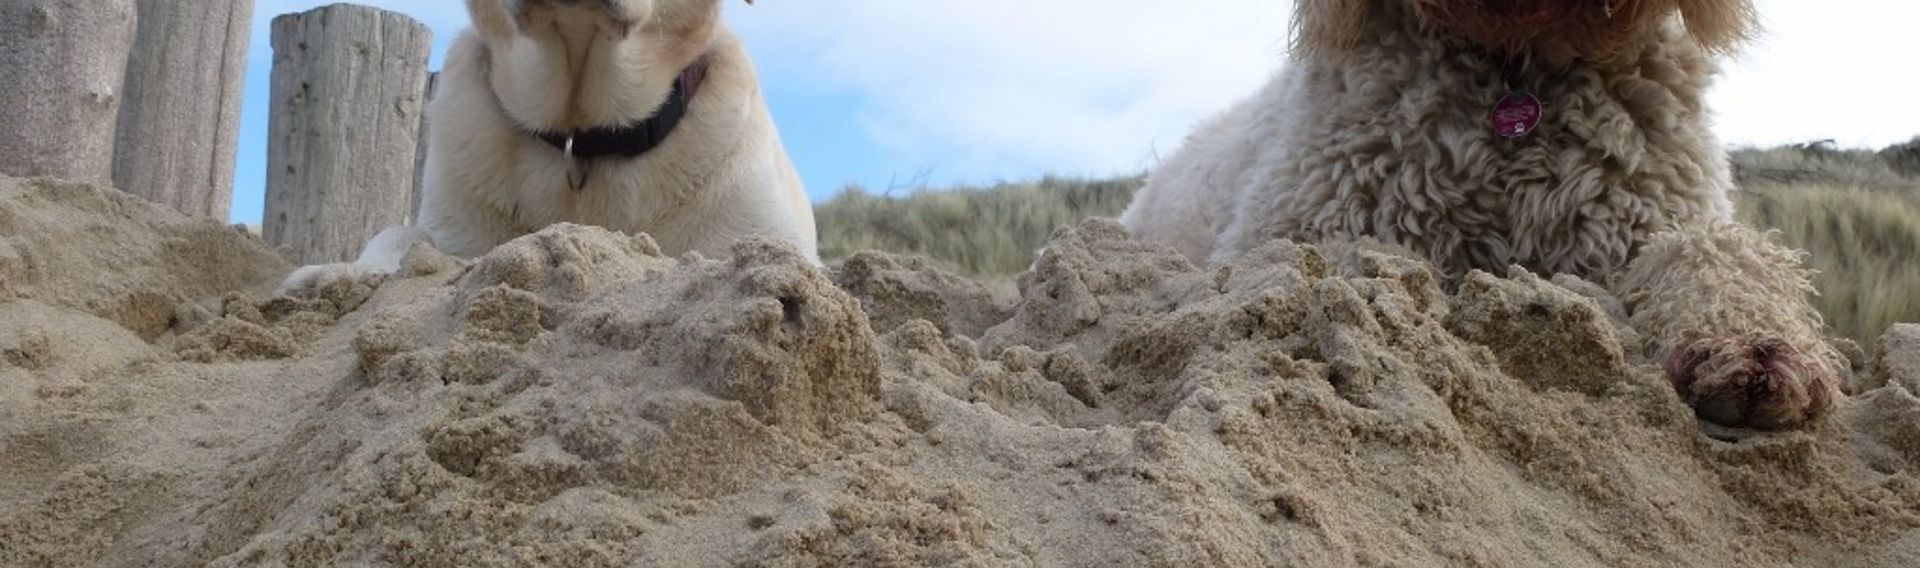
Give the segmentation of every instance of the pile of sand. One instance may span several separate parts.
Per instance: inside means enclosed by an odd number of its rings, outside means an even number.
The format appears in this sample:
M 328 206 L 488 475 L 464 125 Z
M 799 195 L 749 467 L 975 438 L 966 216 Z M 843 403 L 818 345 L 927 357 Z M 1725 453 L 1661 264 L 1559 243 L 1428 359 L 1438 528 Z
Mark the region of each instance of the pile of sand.
M 1370 247 L 1270 245 L 1225 266 L 1204 270 L 1098 220 L 1059 233 L 1012 300 L 915 260 L 867 253 L 823 273 L 783 246 L 746 242 L 728 260 L 662 257 L 649 239 L 562 226 L 513 242 L 471 263 L 416 247 L 394 279 L 335 283 L 301 299 L 264 293 L 289 267 L 254 238 L 209 222 L 193 222 L 115 192 L 49 182 L 0 182 L 0 566 L 527 566 L 923 566 L 1355 566 L 1920 565 L 1920 432 L 1920 358 L 1897 350 L 1873 356 L 1875 390 L 1852 398 L 1815 433 L 1708 435 L 1651 367 L 1626 350 L 1617 303 L 1582 281 L 1476 276 L 1450 295 L 1421 263 Z M 1887 341 L 1920 346 L 1920 332 Z

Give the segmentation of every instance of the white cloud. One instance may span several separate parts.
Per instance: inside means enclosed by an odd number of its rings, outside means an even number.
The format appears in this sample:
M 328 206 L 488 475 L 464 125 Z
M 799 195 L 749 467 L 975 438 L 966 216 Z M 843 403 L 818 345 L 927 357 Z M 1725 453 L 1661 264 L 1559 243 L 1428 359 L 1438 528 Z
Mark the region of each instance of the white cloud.
M 751 7 L 734 5 L 731 19 L 767 72 L 786 73 L 803 68 L 825 88 L 849 91 L 866 102 L 852 118 L 903 160 L 951 171 L 997 170 L 1009 176 L 1028 175 L 1031 168 L 1074 173 L 1124 171 L 1148 166 L 1152 151 L 1170 152 L 1196 120 L 1252 93 L 1282 60 L 1288 3 L 1271 0 L 1221 0 L 1173 2 L 1162 0 L 982 0 L 947 2 L 854 0 L 768 0 Z
M 1767 35 L 1727 66 L 1727 73 L 1711 98 L 1719 117 L 1718 131 L 1727 141 L 1738 144 L 1770 145 L 1832 138 L 1846 146 L 1879 146 L 1909 140 L 1920 134 L 1920 73 L 1913 27 L 1920 19 L 1920 4 L 1879 0 L 1762 0 L 1758 3 L 1767 26 Z

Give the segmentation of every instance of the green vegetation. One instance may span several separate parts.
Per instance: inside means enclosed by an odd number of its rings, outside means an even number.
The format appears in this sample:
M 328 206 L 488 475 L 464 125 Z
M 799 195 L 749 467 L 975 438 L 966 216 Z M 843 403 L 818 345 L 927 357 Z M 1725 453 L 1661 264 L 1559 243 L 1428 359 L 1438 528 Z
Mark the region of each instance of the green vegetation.
M 861 250 L 875 250 L 923 256 L 961 274 L 1002 279 L 1025 270 L 1056 228 L 1096 216 L 1117 217 L 1144 181 L 1144 175 L 1106 180 L 1083 180 L 1049 177 L 1034 183 L 1005 183 L 985 188 L 964 188 L 942 191 L 919 189 L 901 197 L 877 196 L 851 187 L 815 210 L 822 256 L 832 263 Z
M 1733 154 L 1738 180 L 1745 190 L 1736 203 L 1741 220 L 1780 231 L 1780 241 L 1807 252 L 1807 264 L 1816 270 L 1815 285 L 1822 295 L 1815 300 L 1837 333 L 1868 345 L 1894 322 L 1920 322 L 1920 139 L 1879 152 L 1839 150 L 1820 145 L 1737 151 Z
M 1893 322 L 1920 322 L 1920 139 L 1881 151 L 1841 150 L 1824 143 L 1732 152 L 1737 180 L 1745 190 L 1737 200 L 1742 220 L 1780 231 L 1782 242 L 1809 252 L 1808 263 L 1817 271 L 1818 303 L 1839 335 L 1869 342 Z M 986 188 L 919 189 L 902 196 L 877 196 L 852 187 L 817 209 L 822 254 L 831 263 L 863 249 L 924 256 L 956 272 L 1002 283 L 1028 267 L 1035 251 L 1044 246 L 1053 229 L 1090 217 L 1118 215 L 1144 181 L 1143 175 L 1105 180 L 1047 178 L 1035 183 L 1005 183 Z

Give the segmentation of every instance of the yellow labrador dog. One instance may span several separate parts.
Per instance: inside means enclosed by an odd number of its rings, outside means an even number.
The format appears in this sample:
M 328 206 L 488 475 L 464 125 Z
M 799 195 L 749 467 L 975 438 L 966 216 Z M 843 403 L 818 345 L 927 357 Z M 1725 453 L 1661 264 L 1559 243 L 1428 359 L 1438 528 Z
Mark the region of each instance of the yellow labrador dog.
M 287 279 L 283 289 L 308 287 L 331 275 L 394 271 L 412 243 L 426 241 L 451 254 L 473 258 L 515 238 L 557 223 L 592 224 L 623 232 L 650 234 L 668 255 L 694 251 L 717 257 L 742 236 L 761 235 L 792 243 L 809 257 L 818 257 L 810 202 L 782 145 L 742 42 L 720 23 L 720 0 L 467 0 L 474 27 L 452 45 L 430 113 L 424 193 L 416 226 L 391 228 L 372 239 L 355 263 L 305 267 Z

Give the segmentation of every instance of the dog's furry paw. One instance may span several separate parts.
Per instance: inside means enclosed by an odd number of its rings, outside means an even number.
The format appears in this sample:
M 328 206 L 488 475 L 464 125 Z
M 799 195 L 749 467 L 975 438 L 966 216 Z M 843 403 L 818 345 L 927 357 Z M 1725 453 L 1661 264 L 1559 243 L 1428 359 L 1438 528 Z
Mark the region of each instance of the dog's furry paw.
M 369 287 L 376 287 L 391 275 L 401 272 L 410 251 L 417 245 L 425 245 L 430 249 L 433 242 L 430 235 L 418 227 L 396 226 L 377 233 L 367 244 L 355 262 L 305 266 L 296 270 L 283 281 L 278 290 L 280 294 L 295 296 L 308 295 L 336 284 L 364 284 Z
M 319 291 L 344 283 L 365 283 L 372 287 L 376 287 L 390 275 L 391 271 L 358 263 L 338 263 L 334 264 L 304 266 L 296 270 L 280 283 L 277 292 L 282 295 L 297 297 L 309 297 L 317 295 Z
M 1834 369 L 1811 351 L 1774 337 L 1706 338 L 1673 350 L 1667 357 L 1664 371 L 1682 397 L 1703 419 L 1720 425 L 1765 430 L 1787 430 L 1812 425 L 1832 408 L 1837 393 L 1838 377 Z

